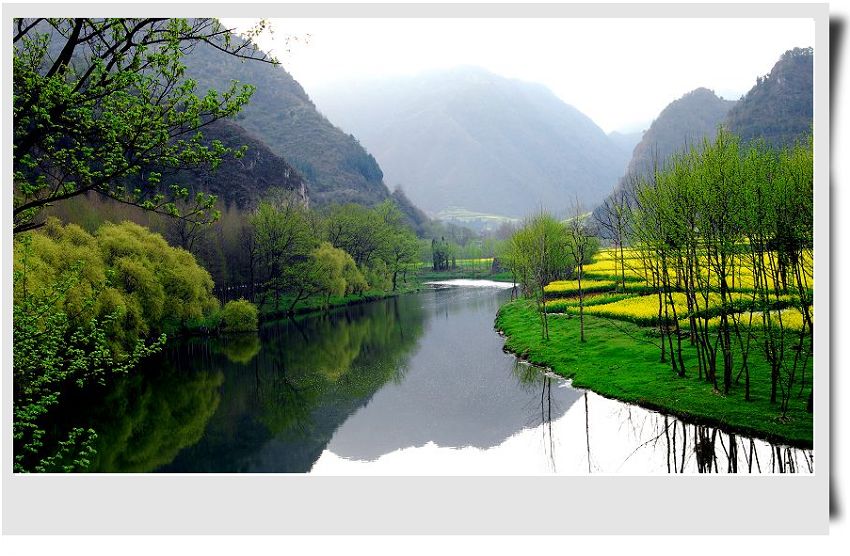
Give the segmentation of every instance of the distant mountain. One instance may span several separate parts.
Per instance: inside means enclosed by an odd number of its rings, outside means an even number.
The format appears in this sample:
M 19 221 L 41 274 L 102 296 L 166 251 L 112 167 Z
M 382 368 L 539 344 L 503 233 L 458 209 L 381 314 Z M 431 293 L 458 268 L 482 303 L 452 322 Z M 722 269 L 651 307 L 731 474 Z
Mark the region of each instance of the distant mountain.
M 315 106 L 299 83 L 283 67 L 255 61 L 244 61 L 232 56 L 228 56 L 205 44 L 198 44 L 185 56 L 186 74 L 197 81 L 199 93 L 211 88 L 221 91 L 229 87 L 232 79 L 257 86 L 249 104 L 238 115 L 235 121 L 251 135 L 293 166 L 308 185 L 311 204 L 321 206 L 333 203 L 355 203 L 371 206 L 391 197 L 392 193 L 383 182 L 383 173 L 375 160 L 358 142 L 354 137 L 343 132 L 317 111 Z M 406 214 L 417 217 L 425 216 L 413 207 L 407 207 Z M 418 228 L 424 225 L 424 221 L 414 221 L 413 225 Z
M 623 171 L 629 155 L 585 115 L 562 101 L 544 86 L 501 77 L 478 68 L 466 67 L 408 77 L 346 83 L 312 91 L 320 109 L 347 131 L 356 135 L 381 163 L 387 183 L 400 186 L 416 205 L 433 214 L 450 207 L 503 216 L 520 217 L 541 207 L 556 211 L 568 208 L 576 196 L 590 206 L 601 200 Z
M 811 131 L 813 112 L 813 50 L 809 48 L 795 48 L 784 53 L 768 75 L 757 78 L 755 86 L 737 102 L 723 100 L 704 88 L 697 89 L 668 105 L 655 120 L 635 148 L 625 176 L 618 182 L 617 189 L 628 188 L 630 174 L 644 174 L 652 167 L 653 159 L 664 160 L 672 154 L 705 137 L 713 139 L 719 124 L 739 136 L 744 143 L 760 138 L 775 146 L 784 146 L 804 137 Z M 601 207 L 597 207 L 594 212 L 601 216 Z
M 611 141 L 620 151 L 622 157 L 626 160 L 630 159 L 636 145 L 641 141 L 644 131 L 634 131 L 626 133 L 617 131 L 613 131 L 607 135 Z
M 756 84 L 729 113 L 726 122 L 727 127 L 744 141 L 762 138 L 774 146 L 790 145 L 811 131 L 813 112 L 813 48 L 796 48 L 785 52 L 767 76 L 757 78 Z

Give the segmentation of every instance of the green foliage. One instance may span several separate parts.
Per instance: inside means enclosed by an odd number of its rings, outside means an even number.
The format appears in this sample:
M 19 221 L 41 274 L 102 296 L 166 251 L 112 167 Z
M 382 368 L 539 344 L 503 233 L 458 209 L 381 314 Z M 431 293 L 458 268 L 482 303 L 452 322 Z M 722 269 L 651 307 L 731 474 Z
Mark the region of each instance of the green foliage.
M 119 319 L 118 313 L 94 314 L 88 310 L 95 305 L 104 285 L 87 282 L 81 264 L 75 264 L 50 282 L 41 276 L 34 238 L 21 236 L 15 243 L 16 258 L 13 276 L 16 298 L 13 308 L 14 471 L 75 471 L 89 468 L 97 435 L 93 429 L 72 428 L 68 431 L 53 426 L 49 431 L 43 426 L 49 412 L 58 405 L 63 392 L 94 382 L 103 383 L 110 374 L 125 373 L 145 357 L 161 349 L 165 341 L 164 335 L 148 344 L 137 338 L 126 354 L 114 348 L 108 333 Z M 31 282 L 40 277 L 40 286 L 33 288 Z M 75 231 L 72 236 L 85 240 L 84 236 Z M 74 308 L 76 314 L 69 314 L 69 307 Z
M 528 218 L 523 224 L 511 237 L 503 254 L 504 262 L 522 286 L 525 294 L 534 297 L 540 306 L 541 326 L 541 336 L 548 339 L 548 320 L 546 308 L 546 286 L 564 272 L 571 263 L 571 239 L 565 225 L 547 213 L 542 212 L 536 216 Z
M 331 296 L 341 296 L 354 291 L 361 291 L 365 288 L 366 280 L 358 269 L 351 255 L 340 249 L 334 247 L 328 242 L 324 242 L 311 252 L 307 279 L 310 283 L 304 285 L 310 295 L 324 295 L 326 306 Z
M 13 311 L 15 410 L 15 469 L 19 471 L 79 470 L 88 467 L 94 454 L 97 432 L 77 427 L 64 431 L 58 427 L 44 428 L 51 409 L 56 409 L 63 392 L 105 382 L 111 375 L 128 372 L 144 358 L 160 350 L 167 339 L 164 333 L 193 319 L 209 318 L 219 306 L 212 294 L 212 280 L 188 252 L 168 246 L 162 237 L 132 223 L 104 224 L 93 235 L 74 225 L 63 226 L 52 218 L 41 232 L 16 235 L 14 244 Z
M 207 166 L 215 168 L 225 155 L 236 154 L 217 140 L 207 145 L 198 129 L 210 121 L 235 115 L 249 100 L 254 87 L 233 82 L 222 93 L 212 90 L 198 96 L 196 82 L 185 75 L 184 54 L 191 45 L 201 42 L 212 44 L 222 51 L 244 58 L 263 58 L 248 44 L 231 45 L 230 34 L 214 19 L 16 19 L 13 24 L 13 135 L 14 229 L 15 233 L 38 227 L 42 209 L 53 202 L 91 191 L 149 210 L 202 222 L 214 219 L 214 197 L 200 193 L 190 200 L 187 188 L 167 180 L 168 173 L 187 167 Z M 189 201 L 187 210 L 179 210 L 177 200 Z
M 184 326 L 190 319 L 201 319 L 210 315 L 218 308 L 218 302 L 212 294 L 213 282 L 208 273 L 196 263 L 193 255 L 181 249 L 170 247 L 161 236 L 130 222 L 103 225 L 92 236 L 75 225 L 62 226 L 56 219 L 49 219 L 42 232 L 30 234 L 26 241 L 30 249 L 25 253 L 23 240 L 15 241 L 15 269 L 24 264 L 24 255 L 29 271 L 24 278 L 15 283 L 14 298 L 16 304 L 23 303 L 29 295 L 46 298 L 75 268 L 79 268 L 79 278 L 55 303 L 57 309 L 69 316 L 72 325 L 81 325 L 92 318 L 112 317 L 103 323 L 108 341 L 116 353 L 129 354 L 139 338 L 150 337 Z
M 681 349 L 680 318 L 688 314 L 690 341 L 699 347 L 700 359 L 698 373 L 720 390 L 718 376 L 722 375 L 722 392 L 727 395 L 732 389 L 733 375 L 744 376 L 744 398 L 750 400 L 750 347 L 761 348 L 771 365 L 771 402 L 779 401 L 780 415 L 786 417 L 793 390 L 805 376 L 806 363 L 812 355 L 813 321 L 810 311 L 813 277 L 813 157 L 811 140 L 781 149 L 770 148 L 763 141 L 742 145 L 738 137 L 720 128 L 715 139 L 657 166 L 651 178 L 639 182 L 635 190 L 635 207 L 631 214 L 630 236 L 647 270 L 647 281 L 656 292 L 658 312 L 653 320 L 659 324 L 662 361 L 669 351 L 672 369 L 680 376 L 686 371 Z M 802 327 L 784 326 L 781 311 L 792 301 L 802 318 Z M 763 342 L 753 342 L 753 318 L 763 331 Z M 675 304 L 673 298 L 682 295 L 687 302 Z M 742 352 L 738 357 L 733 348 L 736 343 Z M 748 292 L 744 299 L 734 289 Z M 711 300 L 719 294 L 719 305 Z
M 252 332 L 258 330 L 258 309 L 254 304 L 244 299 L 240 299 L 227 302 L 224 306 L 221 313 L 221 327 L 222 331 L 227 333 Z
M 569 241 L 566 228 L 549 214 L 543 213 L 525 220 L 523 227 L 513 234 L 503 255 L 505 265 L 515 274 L 527 293 L 542 297 L 544 287 L 559 276 L 570 264 Z
M 370 263 L 379 256 L 379 252 L 389 240 L 391 229 L 384 220 L 379 210 L 369 208 L 354 204 L 332 205 L 327 211 L 324 219 L 325 227 L 325 237 L 335 247 L 342 249 L 350 254 L 358 266 L 364 267 Z
M 369 284 L 366 278 L 350 256 L 346 253 L 344 258 L 342 270 L 342 277 L 345 281 L 346 285 L 346 294 L 357 294 L 361 295 L 369 288 Z
M 307 279 L 310 252 L 317 246 L 318 242 L 314 229 L 311 215 L 301 201 L 287 194 L 279 198 L 262 202 L 251 217 L 255 242 L 257 247 L 257 265 L 259 269 L 264 301 L 269 294 L 273 295 L 273 301 L 276 308 L 279 304 L 281 295 L 288 290 L 299 289 L 301 283 Z

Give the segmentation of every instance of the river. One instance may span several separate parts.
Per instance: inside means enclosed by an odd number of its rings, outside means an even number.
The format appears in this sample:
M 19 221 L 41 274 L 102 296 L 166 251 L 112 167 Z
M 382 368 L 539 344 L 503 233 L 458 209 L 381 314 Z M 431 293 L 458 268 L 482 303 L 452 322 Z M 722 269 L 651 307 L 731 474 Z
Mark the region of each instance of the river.
M 100 434 L 94 471 L 127 472 L 305 473 L 339 475 L 485 475 L 727 473 L 813 473 L 813 452 L 734 435 L 716 428 L 696 425 L 571 387 L 569 382 L 502 351 L 504 340 L 492 328 L 498 307 L 510 297 L 507 289 L 460 286 L 435 286 L 429 291 L 339 309 L 327 314 L 264 324 L 259 334 L 225 339 L 192 339 L 172 347 L 86 405 L 97 409 L 86 417 Z

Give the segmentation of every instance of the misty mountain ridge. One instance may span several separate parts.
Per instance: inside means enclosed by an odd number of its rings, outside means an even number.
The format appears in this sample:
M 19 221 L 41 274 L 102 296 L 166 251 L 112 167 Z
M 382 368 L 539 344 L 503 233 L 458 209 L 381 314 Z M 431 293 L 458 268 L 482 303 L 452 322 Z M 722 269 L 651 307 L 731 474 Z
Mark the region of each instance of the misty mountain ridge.
M 433 214 L 454 206 L 477 212 L 518 218 L 541 207 L 564 212 L 577 197 L 589 207 L 599 201 L 621 174 L 630 154 L 601 130 L 591 119 L 557 97 L 544 85 L 501 77 L 481 68 L 461 67 L 448 70 L 434 70 L 414 76 L 352 81 L 312 91 L 318 107 L 344 129 L 354 134 L 380 163 L 388 183 L 400 185 L 416 205 Z
M 644 133 L 640 141 L 635 147 L 625 173 L 645 175 L 652 167 L 655 160 L 662 162 L 674 153 L 680 152 L 690 145 L 699 144 L 704 138 L 713 139 L 724 120 L 737 101 L 723 99 L 707 88 L 700 87 L 671 102 L 658 116 Z
M 809 48 L 795 48 L 784 53 L 768 75 L 757 77 L 755 86 L 738 101 L 723 100 L 707 89 L 699 88 L 670 103 L 658 116 L 635 148 L 626 173 L 619 181 L 615 191 L 630 190 L 634 177 L 648 175 L 656 161 L 661 165 L 673 154 L 697 145 L 705 139 L 713 141 L 719 127 L 724 127 L 739 137 L 743 144 L 758 139 L 776 147 L 785 146 L 804 139 L 811 130 L 813 111 L 813 50 Z M 594 213 L 601 215 L 602 206 L 595 208 Z
M 400 192 L 390 192 L 383 180 L 383 172 L 372 155 L 367 152 L 353 136 L 342 131 L 316 110 L 315 106 L 301 85 L 281 66 L 224 55 L 211 46 L 201 43 L 186 54 L 183 60 L 187 67 L 186 74 L 197 81 L 199 94 L 209 89 L 226 90 L 233 80 L 256 86 L 256 90 L 248 103 L 236 117 L 236 122 L 256 141 L 265 145 L 269 150 L 292 166 L 307 185 L 311 206 L 321 207 L 333 203 L 354 203 L 373 206 L 389 198 L 394 198 L 414 228 L 421 231 L 428 218 Z
M 230 120 L 217 120 L 204 127 L 204 138 L 208 141 L 220 141 L 224 146 L 236 150 L 243 146 L 248 147 L 243 157 L 227 161 L 215 170 L 204 168 L 180 171 L 177 175 L 177 179 L 188 187 L 192 193 L 204 192 L 216 195 L 222 207 L 233 205 L 241 209 L 250 209 L 256 207 L 264 195 L 271 190 L 281 190 L 290 192 L 302 205 L 309 206 L 309 197 L 308 188 L 302 177 L 281 157 L 272 152 L 267 146 L 236 123 Z

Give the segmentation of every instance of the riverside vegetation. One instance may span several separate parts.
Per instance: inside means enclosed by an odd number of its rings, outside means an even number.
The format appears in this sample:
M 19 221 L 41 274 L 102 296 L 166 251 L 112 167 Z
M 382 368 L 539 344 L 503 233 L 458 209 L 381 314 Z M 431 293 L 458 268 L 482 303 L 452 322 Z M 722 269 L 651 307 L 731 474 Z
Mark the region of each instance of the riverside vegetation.
M 634 185 L 632 194 L 608 205 L 600 218 L 573 218 L 565 225 L 544 214 L 531 219 L 514 235 L 503 257 L 521 283 L 526 296 L 501 308 L 495 325 L 508 336 L 505 347 L 574 380 L 575 384 L 608 396 L 795 445 L 811 446 L 813 403 L 813 172 L 811 140 L 780 150 L 757 143 L 741 146 L 736 137 L 721 129 L 716 138 L 671 159 Z M 577 257 L 576 242 L 599 235 L 613 243 L 589 259 Z

